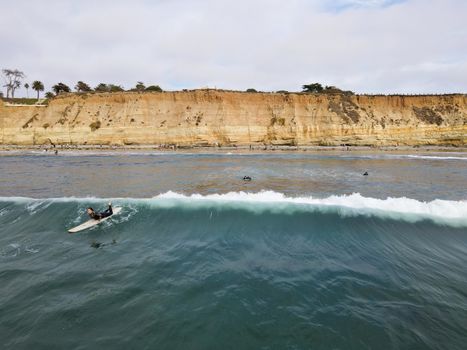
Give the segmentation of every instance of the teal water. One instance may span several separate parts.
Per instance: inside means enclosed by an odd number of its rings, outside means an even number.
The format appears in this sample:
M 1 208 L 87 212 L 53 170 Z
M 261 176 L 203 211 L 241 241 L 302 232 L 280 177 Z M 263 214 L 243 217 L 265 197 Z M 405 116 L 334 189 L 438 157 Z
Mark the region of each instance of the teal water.
M 258 349 L 465 349 L 467 338 L 467 160 L 467 154 L 444 155 L 356 154 L 140 154 L 68 154 L 53 157 L 34 154 L 0 155 L 0 347 L 4 349 Z M 124 208 L 121 214 L 86 232 L 70 235 L 65 230 L 85 220 L 85 207 L 104 208 L 108 199 Z M 242 175 L 251 175 L 254 181 L 244 184 Z

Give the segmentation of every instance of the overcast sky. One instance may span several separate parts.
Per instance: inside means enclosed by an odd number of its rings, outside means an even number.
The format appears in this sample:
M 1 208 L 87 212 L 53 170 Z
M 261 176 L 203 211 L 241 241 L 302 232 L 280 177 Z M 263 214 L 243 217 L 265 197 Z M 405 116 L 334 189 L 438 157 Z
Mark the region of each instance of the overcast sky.
M 250 88 L 267 91 L 283 89 L 297 92 L 304 83 L 317 82 L 363 93 L 424 93 L 467 92 L 467 0 L 135 0 L 44 0 L 38 1 L 0 0 L 0 68 L 16 68 L 28 75 L 25 81 L 42 80 L 48 89 L 58 81 L 73 86 L 80 79 L 94 87 L 100 82 L 117 84 L 130 89 L 138 81 L 158 85 L 167 90 L 210 87 L 244 90 Z

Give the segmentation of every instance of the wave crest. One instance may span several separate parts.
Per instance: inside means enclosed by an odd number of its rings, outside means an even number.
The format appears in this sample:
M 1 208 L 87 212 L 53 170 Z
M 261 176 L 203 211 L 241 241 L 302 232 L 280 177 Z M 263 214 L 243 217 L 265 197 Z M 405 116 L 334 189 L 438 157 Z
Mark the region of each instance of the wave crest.
M 38 204 L 45 204 L 53 202 L 62 203 L 101 203 L 111 200 L 117 205 L 123 205 L 127 204 L 147 206 L 155 208 L 194 207 L 206 207 L 222 209 L 242 209 L 257 212 L 268 211 L 276 213 L 311 212 L 336 213 L 342 216 L 370 216 L 415 222 L 423 220 L 430 220 L 436 223 L 459 227 L 467 226 L 467 201 L 455 201 L 438 199 L 427 202 L 404 197 L 398 198 L 389 197 L 384 199 L 365 197 L 358 193 L 347 195 L 333 195 L 326 198 L 316 198 L 312 196 L 290 197 L 282 193 L 271 191 L 263 191 L 254 193 L 246 192 L 232 192 L 221 194 L 211 194 L 207 195 L 195 194 L 189 195 L 170 191 L 151 198 L 102 198 L 88 197 L 84 198 L 72 197 L 37 199 L 22 197 L 0 197 L 0 202 L 12 202 L 26 205 L 27 209 L 36 208 Z
M 174 192 L 170 192 L 154 197 L 155 200 L 173 200 L 195 202 L 211 202 L 237 204 L 247 203 L 252 204 L 257 210 L 263 208 L 273 209 L 279 204 L 279 210 L 285 206 L 291 205 L 296 208 L 326 211 L 337 211 L 342 215 L 368 215 L 396 219 L 408 220 L 412 222 L 429 219 L 438 223 L 458 225 L 462 226 L 467 225 L 467 201 L 451 201 L 438 199 L 428 202 L 402 197 L 381 199 L 365 197 L 357 193 L 349 195 L 333 195 L 327 198 L 301 197 L 288 197 L 284 194 L 272 191 L 263 191 L 258 193 L 238 192 L 232 192 L 224 194 L 201 195 L 199 194 L 185 195 Z

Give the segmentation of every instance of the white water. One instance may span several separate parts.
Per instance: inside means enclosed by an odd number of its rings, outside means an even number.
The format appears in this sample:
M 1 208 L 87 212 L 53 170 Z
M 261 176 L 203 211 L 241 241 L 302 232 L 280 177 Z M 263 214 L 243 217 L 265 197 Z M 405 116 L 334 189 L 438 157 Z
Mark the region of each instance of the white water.
M 419 155 L 407 155 L 404 157 L 408 158 L 417 159 L 436 160 L 462 160 L 467 161 L 467 157 L 451 156 L 437 156 Z
M 292 204 L 313 209 L 336 209 L 341 215 L 367 215 L 414 221 L 425 219 L 430 219 L 439 223 L 462 225 L 467 225 L 467 201 L 453 201 L 437 199 L 429 202 L 424 202 L 409 198 L 391 198 L 381 199 L 364 197 L 357 193 L 349 195 L 335 195 L 325 198 L 315 198 L 311 196 L 303 197 L 288 197 L 283 194 L 272 191 L 264 191 L 259 193 L 237 192 L 232 192 L 224 194 L 201 195 L 197 194 L 185 195 L 173 192 L 162 194 L 154 198 L 158 200 L 173 200 L 201 202 L 206 201 L 213 201 L 219 203 L 247 203 L 255 205 L 265 204 L 269 205 Z
M 189 206 L 197 206 L 221 208 L 226 206 L 230 208 L 243 209 L 256 212 L 265 210 L 277 213 L 289 213 L 294 211 L 317 212 L 336 212 L 342 216 L 375 216 L 413 222 L 428 219 L 438 223 L 457 226 L 467 226 L 467 200 L 455 201 L 438 199 L 426 202 L 404 197 L 380 199 L 364 197 L 358 193 L 347 195 L 335 195 L 325 198 L 316 198 L 312 196 L 288 197 L 284 194 L 272 191 L 263 191 L 255 193 L 245 192 L 231 192 L 223 194 L 215 194 L 207 195 L 195 194 L 187 195 L 170 191 L 151 198 L 116 198 L 110 199 L 116 204 L 125 206 L 125 204 L 139 204 L 162 208 L 173 207 L 180 205 Z M 44 210 L 52 203 L 59 203 L 76 202 L 85 204 L 92 203 L 105 204 L 109 199 L 90 197 L 83 198 L 75 197 L 50 198 L 46 199 L 37 199 L 22 197 L 0 197 L 0 202 L 12 202 L 26 205 L 26 209 L 32 214 L 39 210 Z

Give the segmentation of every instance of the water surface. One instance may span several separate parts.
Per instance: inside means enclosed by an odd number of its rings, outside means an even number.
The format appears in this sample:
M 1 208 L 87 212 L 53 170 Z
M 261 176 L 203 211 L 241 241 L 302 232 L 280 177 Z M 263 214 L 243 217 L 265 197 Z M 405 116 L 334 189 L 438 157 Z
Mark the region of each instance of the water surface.
M 13 154 L 4 152 L 0 157 L 0 342 L 3 349 L 156 349 L 389 349 L 464 349 L 467 342 L 467 165 L 467 153 L 401 153 L 329 152 L 269 153 L 108 153 Z M 88 231 L 70 236 L 65 230 L 85 220 L 84 209 L 90 205 L 103 210 L 108 200 L 124 208 L 122 214 Z M 251 183 L 241 180 L 246 175 L 253 177 Z

